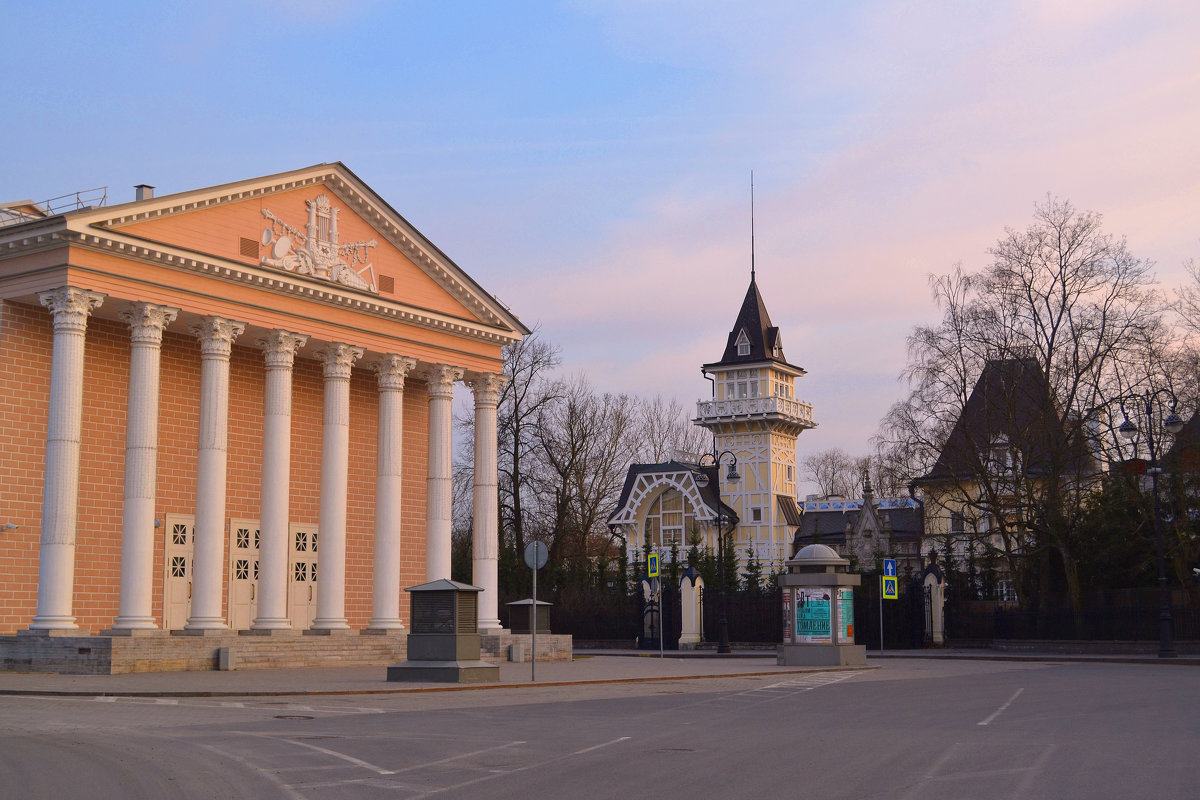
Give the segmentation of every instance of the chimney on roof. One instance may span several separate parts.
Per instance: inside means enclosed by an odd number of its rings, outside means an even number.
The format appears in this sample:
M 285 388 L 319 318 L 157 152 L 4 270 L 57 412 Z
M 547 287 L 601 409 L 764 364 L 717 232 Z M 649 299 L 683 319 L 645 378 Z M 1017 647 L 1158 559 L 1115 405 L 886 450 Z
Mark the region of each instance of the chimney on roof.
M 135 186 L 135 200 L 140 201 L 154 198 L 154 186 L 146 184 L 139 184 Z

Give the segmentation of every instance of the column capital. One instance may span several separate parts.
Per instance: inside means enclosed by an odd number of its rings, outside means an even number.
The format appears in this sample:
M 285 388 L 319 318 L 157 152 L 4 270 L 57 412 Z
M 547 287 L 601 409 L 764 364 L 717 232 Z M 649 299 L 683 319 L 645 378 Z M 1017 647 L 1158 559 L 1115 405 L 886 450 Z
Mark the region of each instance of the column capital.
M 264 355 L 265 367 L 269 369 L 289 369 L 293 366 L 295 356 L 298 350 L 305 345 L 309 337 L 305 335 L 293 333 L 280 329 L 271 330 L 266 336 L 256 340 L 256 344 L 262 351 Z
M 498 404 L 501 393 L 509 381 L 509 376 L 501 373 L 469 373 L 465 382 L 472 390 L 474 394 L 476 407 L 494 407 Z
M 403 390 L 406 376 L 415 368 L 417 363 L 416 359 L 396 354 L 387 354 L 372 363 L 372 368 L 377 372 L 379 390 Z
M 327 379 L 337 379 L 348 380 L 351 375 L 353 363 L 363 355 L 365 349 L 343 343 L 331 343 L 321 350 L 317 355 L 324 365 L 323 375 Z
M 54 327 L 56 331 L 67 331 L 82 332 L 86 330 L 87 319 L 93 310 L 99 307 L 107 296 L 103 293 L 69 286 L 65 286 L 56 289 L 43 292 L 38 295 L 40 303 L 51 312 L 54 318 Z
M 134 302 L 118 314 L 119 318 L 130 326 L 131 339 L 134 344 L 145 344 L 160 345 L 164 329 L 176 319 L 179 312 L 177 308 L 145 302 Z
M 445 364 L 433 364 L 422 370 L 421 376 L 427 383 L 430 398 L 452 398 L 454 384 L 463 378 L 465 369 Z
M 215 316 L 205 316 L 200 323 L 192 326 L 190 330 L 200 341 L 202 356 L 215 356 L 229 358 L 233 341 L 245 331 L 246 323 L 235 321 Z

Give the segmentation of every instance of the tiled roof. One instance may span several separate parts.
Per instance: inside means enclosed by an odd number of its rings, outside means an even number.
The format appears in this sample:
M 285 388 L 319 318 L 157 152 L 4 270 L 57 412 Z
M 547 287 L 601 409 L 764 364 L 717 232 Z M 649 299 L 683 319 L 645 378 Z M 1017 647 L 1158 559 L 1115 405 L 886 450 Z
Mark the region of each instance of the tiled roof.
M 1096 465 L 1088 452 L 1083 436 L 1077 431 L 1071 433 L 1058 408 L 1045 375 L 1035 359 L 1012 358 L 987 361 L 933 468 L 917 481 L 924 482 L 969 478 L 980 475 L 993 442 L 1002 436 L 1024 456 L 1026 473 L 1032 475 L 1054 471 L 1057 460 L 1059 469 L 1070 469 L 1082 475 L 1095 470 Z
M 786 365 L 803 373 L 802 369 L 788 363 L 784 354 L 779 329 L 773 325 L 753 276 L 734 325 L 728 336 L 727 345 L 720 361 L 705 365 L 706 368 L 765 362 L 774 362 Z M 749 354 L 738 355 L 738 340 L 744 330 L 749 344 Z

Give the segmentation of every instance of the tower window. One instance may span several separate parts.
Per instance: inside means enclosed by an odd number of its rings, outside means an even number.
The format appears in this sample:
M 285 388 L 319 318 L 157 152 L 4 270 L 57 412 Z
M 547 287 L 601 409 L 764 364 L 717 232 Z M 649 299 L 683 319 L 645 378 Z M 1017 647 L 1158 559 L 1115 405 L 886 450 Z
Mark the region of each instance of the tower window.
M 743 356 L 750 355 L 751 349 L 750 342 L 745 330 L 742 328 L 736 341 L 737 350 L 738 356 Z

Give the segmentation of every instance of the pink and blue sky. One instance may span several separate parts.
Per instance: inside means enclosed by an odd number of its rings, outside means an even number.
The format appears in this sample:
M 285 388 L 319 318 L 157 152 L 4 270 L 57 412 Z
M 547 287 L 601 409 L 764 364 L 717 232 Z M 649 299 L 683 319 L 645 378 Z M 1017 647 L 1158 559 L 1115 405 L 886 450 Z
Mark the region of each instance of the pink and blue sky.
M 801 438 L 801 454 L 834 446 L 861 453 L 887 407 L 904 392 L 897 380 L 912 325 L 936 320 L 925 277 L 953 266 L 980 267 L 1004 226 L 1022 227 L 1048 192 L 1104 214 L 1107 229 L 1126 236 L 1132 252 L 1155 261 L 1166 288 L 1183 281 L 1183 260 L 1200 256 L 1200 7 L 1194 2 L 703 2 L 580 0 L 572 2 L 212 2 L 4 3 L 2 199 L 41 199 L 99 185 L 110 186 L 110 203 L 132 200 L 132 185 L 146 182 L 167 193 L 341 159 L 487 288 L 562 348 L 565 372 L 585 371 L 599 389 L 697 400 L 709 392 L 698 365 L 718 358 L 749 279 L 749 171 L 756 173 L 758 279 L 790 360 L 809 370 L 796 393 L 814 404 L 820 427 Z

